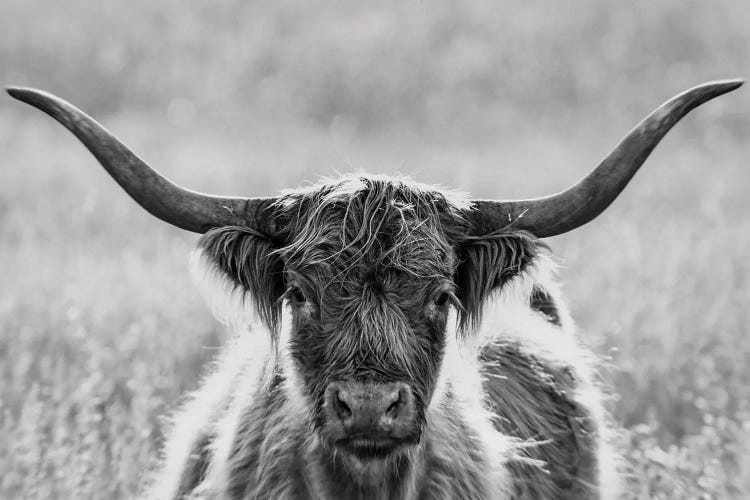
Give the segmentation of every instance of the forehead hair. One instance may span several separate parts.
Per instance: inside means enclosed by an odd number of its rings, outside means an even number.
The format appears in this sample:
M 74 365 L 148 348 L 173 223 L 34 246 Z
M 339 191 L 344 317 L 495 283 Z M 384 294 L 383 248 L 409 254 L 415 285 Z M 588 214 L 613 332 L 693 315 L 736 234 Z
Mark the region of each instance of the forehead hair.
M 213 229 L 202 237 L 200 246 L 210 265 L 229 279 L 232 286 L 244 296 L 250 295 L 261 318 L 273 333 L 277 332 L 285 290 L 290 283 L 305 287 L 327 300 L 343 302 L 357 294 L 362 295 L 366 284 L 378 287 L 381 294 L 395 283 L 397 297 L 425 295 L 431 283 L 452 278 L 458 300 L 461 329 L 467 331 L 478 325 L 485 299 L 494 291 L 532 265 L 538 253 L 546 247 L 531 234 L 513 229 L 512 225 L 484 235 L 470 235 L 464 215 L 471 205 L 464 197 L 453 192 L 419 184 L 404 178 L 349 175 L 339 180 L 285 192 L 266 214 L 274 228 L 273 235 L 242 226 L 226 226 Z
M 451 248 L 465 232 L 466 223 L 459 212 L 468 205 L 460 196 L 400 178 L 348 176 L 336 182 L 288 192 L 280 200 L 282 219 L 286 221 L 287 244 L 278 251 L 290 271 L 317 278 L 313 284 L 318 285 L 354 278 L 357 274 L 370 276 L 388 272 L 398 272 L 416 279 L 438 279 L 452 276 L 456 263 Z

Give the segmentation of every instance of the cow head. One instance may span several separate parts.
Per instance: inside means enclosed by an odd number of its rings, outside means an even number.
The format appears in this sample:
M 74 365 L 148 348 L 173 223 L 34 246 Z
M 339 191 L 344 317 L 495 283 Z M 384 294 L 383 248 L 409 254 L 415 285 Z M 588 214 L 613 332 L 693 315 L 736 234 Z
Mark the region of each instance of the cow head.
M 201 241 L 202 252 L 215 267 L 255 298 L 256 307 L 272 331 L 277 331 L 283 302 L 290 308 L 292 325 L 287 348 L 303 396 L 322 442 L 339 455 L 350 455 L 360 460 L 388 456 L 418 442 L 424 425 L 426 409 L 434 392 L 446 342 L 449 308 L 456 307 L 464 331 L 476 322 L 485 296 L 532 260 L 539 243 L 531 234 L 516 229 L 478 238 L 470 236 L 469 203 L 454 195 L 403 179 L 372 176 L 352 176 L 303 190 L 290 191 L 265 208 L 262 220 L 273 221 L 273 236 L 241 227 L 227 226 L 210 230 Z

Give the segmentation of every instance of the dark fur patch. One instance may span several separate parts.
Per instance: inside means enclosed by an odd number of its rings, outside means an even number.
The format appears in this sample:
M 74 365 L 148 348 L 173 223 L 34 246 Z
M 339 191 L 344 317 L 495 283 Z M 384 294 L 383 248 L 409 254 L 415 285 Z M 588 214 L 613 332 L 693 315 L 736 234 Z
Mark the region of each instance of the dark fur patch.
M 210 450 L 210 446 L 212 439 L 210 435 L 205 435 L 198 440 L 184 468 L 178 489 L 177 497 L 180 498 L 189 494 L 203 481 L 209 465 L 211 456 Z
M 484 386 L 490 408 L 498 417 L 495 426 L 502 433 L 532 444 L 524 448 L 526 457 L 542 462 L 545 468 L 521 461 L 510 462 L 516 496 L 520 498 L 598 499 L 598 429 L 585 407 L 577 402 L 575 393 L 578 382 L 574 370 L 567 366 L 554 366 L 537 358 L 516 341 L 498 340 L 484 348 L 480 355 L 485 378 Z
M 530 305 L 532 309 L 540 313 L 551 323 L 558 326 L 561 326 L 561 319 L 556 305 L 552 297 L 541 287 L 535 286 L 530 297 Z

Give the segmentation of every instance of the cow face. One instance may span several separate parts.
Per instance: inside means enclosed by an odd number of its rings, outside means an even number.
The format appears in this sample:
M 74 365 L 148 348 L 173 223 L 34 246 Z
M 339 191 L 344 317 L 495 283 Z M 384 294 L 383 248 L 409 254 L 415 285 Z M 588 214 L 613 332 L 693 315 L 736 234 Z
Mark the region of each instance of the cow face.
M 446 327 L 449 305 L 457 302 L 454 278 L 458 260 L 450 234 L 460 221 L 449 209 L 445 200 L 396 183 L 358 180 L 289 200 L 287 205 L 307 216 L 292 222 L 292 241 L 278 252 L 284 263 L 285 293 L 292 313 L 293 323 L 290 352 L 306 393 L 313 406 L 314 424 L 327 444 L 361 459 L 386 455 L 419 441 L 425 418 L 425 411 L 434 391 L 446 341 Z

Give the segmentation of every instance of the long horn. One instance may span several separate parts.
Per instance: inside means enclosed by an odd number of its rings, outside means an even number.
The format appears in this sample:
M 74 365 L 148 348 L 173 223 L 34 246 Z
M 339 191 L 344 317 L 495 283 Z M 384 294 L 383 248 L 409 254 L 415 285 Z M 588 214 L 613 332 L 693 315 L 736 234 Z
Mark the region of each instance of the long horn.
M 473 210 L 468 215 L 473 234 L 487 234 L 508 226 L 519 229 L 525 229 L 539 237 L 555 236 L 575 229 L 593 220 L 609 206 L 624 188 L 659 142 L 674 125 L 692 109 L 714 98 L 738 88 L 743 84 L 743 80 L 726 80 L 706 83 L 688 90 L 666 102 L 637 125 L 593 171 L 576 184 L 562 192 L 547 197 L 513 201 L 477 200 L 473 202 Z
M 183 229 L 198 233 L 204 233 L 212 228 L 230 225 L 255 227 L 260 211 L 274 201 L 270 198 L 222 197 L 200 193 L 183 188 L 164 177 L 139 158 L 119 140 L 93 119 L 71 104 L 47 92 L 26 88 L 7 88 L 8 94 L 43 111 L 59 122 L 75 135 L 97 159 L 105 169 L 132 198 L 150 213 L 162 220 Z

